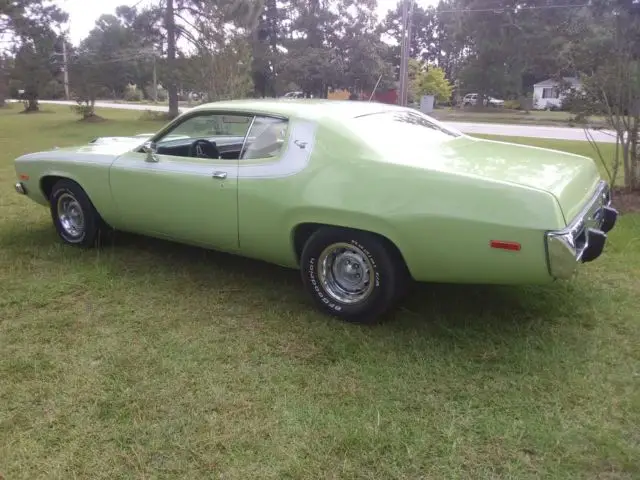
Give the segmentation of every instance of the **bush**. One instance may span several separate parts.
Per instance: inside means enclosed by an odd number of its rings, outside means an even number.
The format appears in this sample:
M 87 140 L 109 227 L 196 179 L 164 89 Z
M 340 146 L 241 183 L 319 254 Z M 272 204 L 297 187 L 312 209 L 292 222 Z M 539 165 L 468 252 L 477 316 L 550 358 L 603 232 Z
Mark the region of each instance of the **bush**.
M 65 98 L 65 91 L 64 86 L 61 82 L 56 79 L 52 79 L 44 86 L 41 93 L 41 97 L 43 98 L 55 100 Z
M 163 102 L 168 100 L 168 94 L 167 90 L 159 88 L 157 91 L 157 99 L 159 102 Z
M 79 115 L 84 119 L 88 118 L 95 115 L 95 111 L 92 102 L 88 101 L 77 100 L 78 104 L 71 106 L 72 111 L 78 115 Z
M 139 102 L 143 100 L 143 95 L 141 91 L 134 87 L 133 88 L 129 87 L 125 90 L 124 96 L 124 100 L 126 101 L 133 102 Z
M 518 110 L 523 109 L 519 100 L 515 100 L 511 99 L 513 100 L 505 100 L 504 104 L 504 108 L 507 109 L 514 110 Z
M 161 112 L 149 110 L 144 111 L 139 118 L 140 121 L 152 121 L 165 122 L 169 120 L 168 112 Z

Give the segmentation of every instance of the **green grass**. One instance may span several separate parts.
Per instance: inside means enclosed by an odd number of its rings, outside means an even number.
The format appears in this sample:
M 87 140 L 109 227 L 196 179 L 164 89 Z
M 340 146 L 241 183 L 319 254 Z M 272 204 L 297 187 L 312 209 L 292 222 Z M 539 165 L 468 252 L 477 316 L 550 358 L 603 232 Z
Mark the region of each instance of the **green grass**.
M 556 126 L 569 127 L 581 127 L 581 125 L 576 123 L 574 119 L 574 115 L 569 112 L 557 111 L 532 110 L 528 112 L 516 110 L 508 110 L 496 108 L 487 108 L 479 111 L 467 108 L 463 109 L 457 108 L 437 108 L 431 115 L 442 121 L 476 122 L 487 123 L 512 124 Z M 590 125 L 597 127 L 608 128 L 608 125 L 604 117 L 595 116 L 590 119 Z
M 138 112 L 100 111 L 109 121 L 99 125 L 78 123 L 65 107 L 48 114 L 22 116 L 15 110 L 0 111 L 0 475 L 7 479 L 142 478 L 306 479 L 311 478 L 439 479 L 472 478 L 639 479 L 640 473 L 640 215 L 623 215 L 602 259 L 584 267 L 575 281 L 539 287 L 420 286 L 389 323 L 370 328 L 346 325 L 318 314 L 306 299 L 297 273 L 252 261 L 154 240 L 122 235 L 101 250 L 83 251 L 59 244 L 46 210 L 13 193 L 13 158 L 25 152 L 82 142 L 98 135 L 134 134 L 157 130 L 161 124 L 137 122 Z

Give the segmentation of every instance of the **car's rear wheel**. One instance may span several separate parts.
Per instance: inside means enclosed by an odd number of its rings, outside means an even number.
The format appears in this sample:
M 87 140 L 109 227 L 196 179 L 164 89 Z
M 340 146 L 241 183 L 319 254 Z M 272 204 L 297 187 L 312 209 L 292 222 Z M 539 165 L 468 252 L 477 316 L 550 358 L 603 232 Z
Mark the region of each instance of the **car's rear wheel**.
M 102 224 L 101 218 L 87 195 L 79 185 L 71 180 L 64 179 L 55 183 L 50 193 L 50 209 L 54 225 L 59 236 L 65 243 L 83 247 L 91 247 L 95 245 L 99 237 Z
M 389 242 L 379 236 L 365 232 L 354 230 L 326 227 L 318 230 L 309 238 L 303 249 L 301 257 L 301 268 L 304 285 L 318 306 L 325 312 L 349 322 L 364 323 L 373 323 L 379 321 L 395 304 L 406 284 L 404 276 L 406 271 L 401 259 Z

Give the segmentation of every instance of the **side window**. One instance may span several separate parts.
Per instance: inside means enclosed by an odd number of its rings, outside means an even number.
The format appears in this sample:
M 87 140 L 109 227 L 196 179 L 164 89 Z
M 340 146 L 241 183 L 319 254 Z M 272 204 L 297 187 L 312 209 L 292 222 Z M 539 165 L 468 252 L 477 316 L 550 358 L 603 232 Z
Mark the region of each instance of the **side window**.
M 219 159 L 238 159 L 253 116 L 243 115 L 231 115 L 212 112 L 208 113 L 202 113 L 186 119 L 166 133 L 156 141 L 157 152 L 166 155 L 188 157 L 199 157 Z M 200 141 L 200 146 L 193 142 Z
M 245 149 L 241 158 L 246 160 L 251 159 L 262 159 L 273 158 L 278 156 L 283 146 L 287 131 L 288 124 L 288 120 L 279 118 L 256 116 L 247 138 Z

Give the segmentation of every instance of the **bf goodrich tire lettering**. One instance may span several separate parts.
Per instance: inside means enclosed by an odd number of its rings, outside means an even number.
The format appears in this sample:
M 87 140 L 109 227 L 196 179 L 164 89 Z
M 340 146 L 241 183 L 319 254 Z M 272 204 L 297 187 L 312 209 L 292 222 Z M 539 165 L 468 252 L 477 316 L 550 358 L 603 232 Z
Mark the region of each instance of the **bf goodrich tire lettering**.
M 398 285 L 402 285 L 401 278 L 403 271 L 390 250 L 388 243 L 377 235 L 354 230 L 326 227 L 315 232 L 306 243 L 301 256 L 301 265 L 303 282 L 312 298 L 322 311 L 338 317 L 346 321 L 362 323 L 374 323 L 392 307 L 397 295 Z

